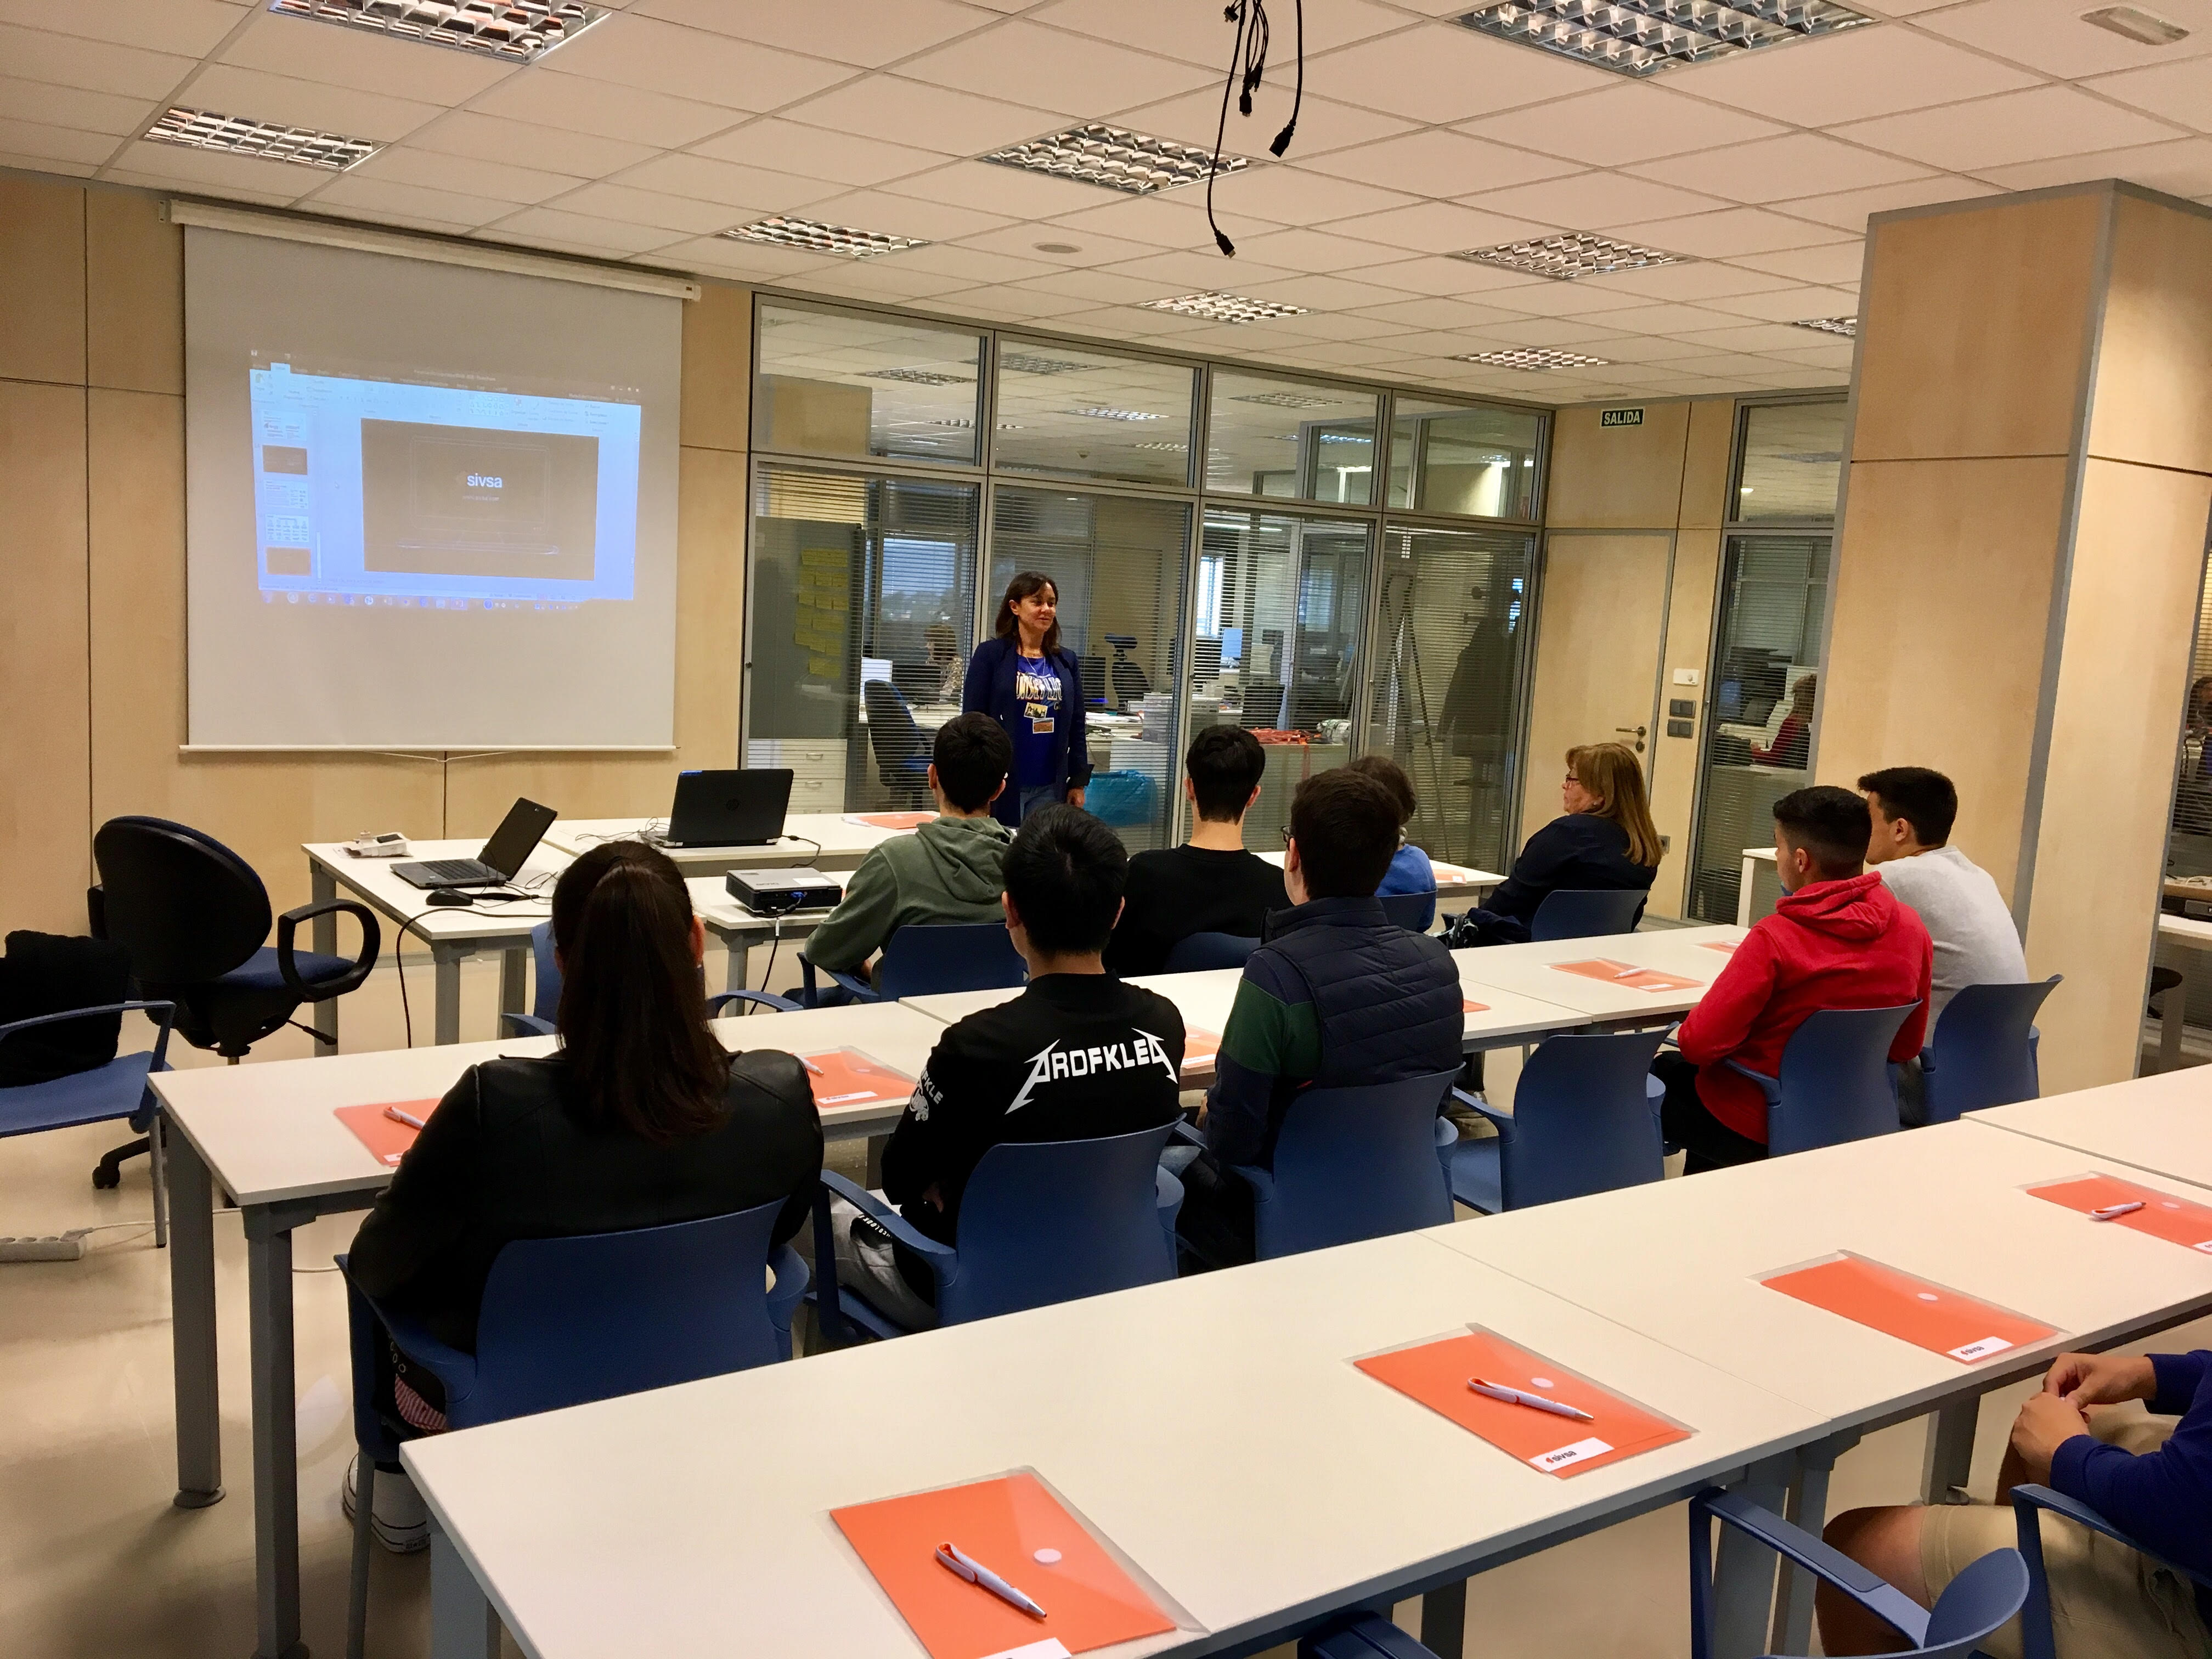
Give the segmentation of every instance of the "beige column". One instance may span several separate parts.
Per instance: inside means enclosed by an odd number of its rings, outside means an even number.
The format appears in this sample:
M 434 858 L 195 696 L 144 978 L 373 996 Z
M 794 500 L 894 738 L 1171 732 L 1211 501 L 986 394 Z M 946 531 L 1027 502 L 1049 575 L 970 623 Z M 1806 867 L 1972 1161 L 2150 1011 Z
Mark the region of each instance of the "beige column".
M 2032 973 L 2067 976 L 2039 1019 L 2046 1094 L 2134 1075 L 2212 498 L 2212 211 L 2130 185 L 2108 181 L 1883 215 L 1870 222 L 1827 666 L 1814 759 L 1821 781 L 1850 786 L 1862 773 L 1892 763 L 1932 765 L 1956 780 L 1962 804 L 1953 841 L 1992 873 L 2021 925 Z

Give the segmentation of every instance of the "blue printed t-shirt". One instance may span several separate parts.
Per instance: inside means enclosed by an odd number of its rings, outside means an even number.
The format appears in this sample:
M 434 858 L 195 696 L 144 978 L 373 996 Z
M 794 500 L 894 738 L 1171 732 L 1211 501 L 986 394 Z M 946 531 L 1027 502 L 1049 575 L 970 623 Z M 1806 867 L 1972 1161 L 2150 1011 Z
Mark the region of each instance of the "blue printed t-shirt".
M 1063 685 L 1057 671 L 1049 659 L 1018 656 L 1015 687 L 1017 703 L 1014 741 L 1017 779 L 1023 788 L 1049 785 L 1059 781 L 1054 759 L 1054 735 L 1063 698 Z

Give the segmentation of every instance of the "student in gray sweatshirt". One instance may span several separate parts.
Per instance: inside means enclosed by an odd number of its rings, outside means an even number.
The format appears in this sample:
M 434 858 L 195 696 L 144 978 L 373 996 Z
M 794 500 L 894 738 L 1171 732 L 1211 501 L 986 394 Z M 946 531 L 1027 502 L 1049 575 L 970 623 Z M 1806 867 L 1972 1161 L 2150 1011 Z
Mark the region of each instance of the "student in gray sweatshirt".
M 927 781 L 940 815 L 913 833 L 892 837 L 872 849 L 848 883 L 842 900 L 808 939 L 801 954 L 817 967 L 851 973 L 882 948 L 898 927 L 916 923 L 1000 923 L 1003 866 L 1012 833 L 991 816 L 991 805 L 1005 789 L 1012 759 L 1011 742 L 998 722 L 988 715 L 969 713 L 949 720 L 936 734 Z
M 1952 995 L 1971 983 L 2021 983 L 2029 978 L 2018 929 L 1991 877 L 1948 842 L 1959 807 L 1956 790 L 1948 777 L 1930 769 L 1897 766 L 1871 773 L 1857 780 L 1870 807 L 1874 830 L 1867 856 L 1896 897 L 1917 912 L 1932 939 L 1935 951 L 1929 1030 Z

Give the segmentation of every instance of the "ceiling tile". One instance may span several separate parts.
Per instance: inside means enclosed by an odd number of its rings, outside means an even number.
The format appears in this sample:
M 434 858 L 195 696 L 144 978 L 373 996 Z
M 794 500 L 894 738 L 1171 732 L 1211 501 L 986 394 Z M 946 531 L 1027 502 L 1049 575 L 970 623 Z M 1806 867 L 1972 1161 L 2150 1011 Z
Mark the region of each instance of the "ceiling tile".
M 665 228 L 641 226 L 544 207 L 528 207 L 488 228 L 487 234 L 494 238 L 524 237 L 550 240 L 568 246 L 605 254 L 629 255 L 665 246 L 678 238 Z
M 1062 229 L 1079 233 L 1070 239 L 1081 242 L 1081 233 L 1095 230 L 1114 236 L 1147 242 L 1154 246 L 1203 249 L 1214 246 L 1202 189 L 1185 188 L 1140 197 L 1122 196 L 1076 213 L 1064 214 L 1040 226 L 1038 240 L 1060 240 L 1052 233 Z M 1280 228 L 1273 222 L 1224 207 L 1215 216 L 1215 222 L 1234 240 Z
M 167 98 L 180 80 L 196 66 L 193 58 L 0 24 L 0 61 L 12 76 L 76 88 L 151 99 Z
M 1012 104 L 890 76 L 872 76 L 781 112 L 789 118 L 810 125 L 919 145 L 950 155 L 970 155 L 1057 130 L 1064 119 L 1046 110 Z
M 149 124 L 161 106 L 146 99 L 96 92 L 11 77 L 0 77 L 0 110 L 13 118 L 120 137 L 138 132 Z
M 1306 165 L 1313 170 L 1431 198 L 1457 198 L 1484 189 L 1502 188 L 1580 171 L 1574 163 L 1527 149 L 1520 149 L 1433 128 L 1314 157 Z
M 2163 117 L 2201 132 L 2212 133 L 2212 56 L 2156 65 L 2082 82 L 2085 89 Z
M 305 166 L 141 141 L 134 143 L 116 160 L 114 169 L 166 182 L 171 188 L 202 185 L 217 187 L 226 196 L 239 191 L 252 191 L 256 199 L 294 201 L 332 180 L 328 171 Z
M 715 202 L 610 183 L 593 183 L 564 195 L 556 204 L 561 210 L 676 232 L 709 234 L 729 228 L 751 216 L 749 210 Z
M 1383 285 L 1413 292 L 1449 295 L 1492 294 L 1503 290 L 1551 285 L 1547 280 L 1502 268 L 1442 257 L 1431 257 L 1381 262 L 1358 273 L 1367 279 Z
M 2008 190 L 2027 190 L 2090 180 L 2116 178 L 2171 194 L 2191 198 L 2212 191 L 2212 138 L 2191 137 L 2154 145 L 2059 158 L 1991 169 L 1983 176 Z
M 184 102 L 226 114 L 331 131 L 386 143 L 405 137 L 447 112 L 442 106 L 321 83 L 263 70 L 217 64 L 205 68 L 183 94 Z
M 410 147 L 489 161 L 507 163 L 580 178 L 598 178 L 651 158 L 657 152 L 653 148 L 562 128 L 550 127 L 465 111 L 442 114 L 433 125 L 409 137 Z
M 943 276 L 958 277 L 975 285 L 1004 285 L 1022 278 L 1051 274 L 1060 268 L 1036 258 L 1024 258 L 1012 254 L 991 252 L 956 243 L 939 243 L 902 252 L 898 256 L 901 264 Z
M 1822 127 L 2037 85 L 2037 76 L 1986 57 L 1905 29 L 1874 27 L 1850 30 L 1773 50 L 1748 52 L 1674 72 L 1668 83 L 1681 91 L 1802 127 Z
M 1034 258 L 1060 269 L 1085 269 L 1114 263 L 1158 251 L 1158 245 L 1090 231 L 1078 232 L 1054 225 L 1017 224 L 959 237 L 961 245 L 988 252 L 1003 252 L 1024 258 Z M 1073 247 L 1073 252 L 1051 252 L 1036 246 L 1042 242 L 1057 248 Z
M 543 70 L 645 88 L 733 108 L 757 110 L 770 108 L 824 89 L 854 76 L 851 66 L 787 52 L 698 28 L 685 28 L 648 17 L 619 14 L 606 19 L 543 60 Z
M 2061 78 L 2073 78 L 2143 66 L 2212 52 L 2212 0 L 2157 0 L 2145 9 L 2192 32 L 2188 39 L 2167 48 L 2146 46 L 2081 21 L 2080 14 L 2093 8 L 2076 0 L 1978 0 L 1978 3 L 1951 7 L 1916 20 L 1918 27 Z
M 1565 229 L 1604 230 L 1638 222 L 1702 213 L 1725 204 L 1710 197 L 1617 173 L 1599 171 L 1462 198 L 1463 204 Z
M 1794 198 L 1893 183 L 1921 176 L 1923 167 L 1816 134 L 1801 132 L 1632 167 L 1628 171 L 1745 204 L 1760 204 Z
M 1524 319 L 1520 313 L 1494 307 L 1449 298 L 1431 296 L 1396 300 L 1362 307 L 1361 316 L 1406 330 L 1430 331 L 1476 329 L 1492 324 Z
M 1419 124 L 1316 95 L 1310 84 L 1287 159 L 1304 166 L 1323 154 L 1412 131 Z M 1117 114 L 1115 124 L 1152 135 L 1212 149 L 1221 117 L 1222 95 L 1218 85 Z M 1289 86 L 1270 80 L 1255 100 L 1255 115 L 1244 118 L 1231 105 L 1223 145 L 1230 154 L 1262 155 L 1289 116 L 1292 95 Z
M 1944 107 L 1888 117 L 1839 128 L 1837 136 L 1953 171 L 1971 172 L 2023 161 L 2158 142 L 2184 135 L 2170 124 L 2136 111 L 2118 107 L 2070 87 L 2046 86 Z
M 1741 256 L 1733 261 L 1749 269 L 1816 283 L 1856 285 L 1863 270 L 1864 247 L 1863 238 L 1813 247 L 1790 249 Z
M 297 192 L 272 192 L 257 190 L 246 185 L 208 178 L 194 172 L 157 173 L 121 168 L 102 168 L 99 174 L 103 182 L 161 191 L 210 187 L 226 200 L 268 206 L 288 206 L 296 199 Z M 179 159 L 193 161 L 204 161 L 239 165 L 237 158 L 212 155 L 202 156 L 179 151 Z M 75 169 L 65 165 L 58 169 L 68 173 Z
M 32 155 L 0 149 L 0 167 L 12 167 L 66 177 L 89 177 L 97 170 L 94 163 L 67 161 L 59 158 Z M 157 187 L 172 187 L 165 185 Z
M 793 5 L 787 0 L 637 0 L 631 13 L 857 66 L 879 67 L 999 20 L 999 13 L 944 0 L 898 0 L 898 3 L 846 6 Z
M 1548 234 L 1549 226 L 1454 204 L 1433 202 L 1346 219 L 1329 227 L 1337 234 L 1419 252 L 1444 253 L 1491 246 Z
M 783 211 L 840 193 L 837 185 L 795 174 L 775 172 L 681 152 L 665 154 L 623 172 L 619 182 L 641 188 L 751 209 Z
M 919 299 L 955 291 L 969 286 L 962 281 L 898 265 L 893 259 L 848 260 L 807 275 L 804 285 L 811 291 L 851 298 L 892 301 Z
M 1394 301 L 1406 297 L 1404 292 L 1347 276 L 1310 275 L 1267 283 L 1265 292 L 1250 295 L 1316 310 L 1345 311 Z M 1234 280 L 1212 285 L 1238 293 L 1249 292 Z
M 0 118 L 0 149 L 15 155 L 94 166 L 104 163 L 118 146 L 117 136 L 42 123 Z
M 1610 325 L 1610 318 L 1604 314 L 1647 303 L 1644 296 L 1594 288 L 1585 282 L 1540 280 L 1530 284 L 1483 296 L 1486 302 L 1507 311 L 1529 315 L 1592 317 Z
M 242 8 L 215 0 L 97 0 L 97 3 L 56 4 L 53 0 L 0 0 L 0 21 L 196 58 L 210 52 L 247 15 Z
M 1175 96 L 1216 78 L 1215 72 L 1178 60 L 1153 56 L 1087 36 L 1067 33 L 1017 19 L 908 60 L 900 66 L 901 75 L 931 84 L 990 96 L 1018 86 L 1026 100 L 1090 119 Z
M 1686 343 L 1733 351 L 1753 352 L 1792 349 L 1802 345 L 1805 332 L 1785 323 L 1766 323 L 1761 322 L 1706 331 L 1686 331 L 1680 336 Z
M 812 203 L 805 216 L 853 228 L 928 240 L 951 240 L 1001 228 L 1009 222 L 1004 216 L 957 205 L 926 202 L 877 191 L 857 191 Z
M 223 50 L 220 61 L 335 86 L 447 106 L 461 104 L 517 71 L 514 65 L 426 43 L 404 41 L 379 33 L 259 10 L 248 27 Z
M 1811 319 L 1855 314 L 1856 297 L 1851 291 L 1820 286 L 1808 285 L 1707 300 L 1700 303 L 1708 308 L 1747 319 L 1792 325 Z
M 1490 112 L 1610 84 L 1614 79 L 1608 72 L 1483 36 L 1454 23 L 1431 22 L 1407 31 L 1349 46 L 1309 60 L 1308 85 L 1330 96 L 1431 125 L 1467 120 Z
M 1406 325 L 1346 313 L 1310 310 L 1301 315 L 1279 319 L 1282 331 L 1310 340 L 1340 343 L 1368 343 L 1408 331 Z
M 1311 224 L 1413 204 L 1419 197 L 1279 163 L 1261 162 L 1243 170 L 1215 179 L 1216 206 L 1289 225 Z
M 481 226 L 515 212 L 518 203 L 348 173 L 332 180 L 312 198 L 316 210 L 341 210 L 356 216 L 403 215 L 417 221 L 465 229 Z
M 655 257 L 684 266 L 781 286 L 830 265 L 833 262 L 814 251 L 746 242 L 718 235 L 674 243 L 655 251 Z
M 1663 336 L 1650 335 L 1632 335 L 1609 342 L 1606 354 L 1617 363 L 1661 363 L 1684 356 L 1703 355 L 1700 349 Z
M 1762 209 L 1738 208 L 1617 228 L 1623 240 L 1700 258 L 1719 258 L 1834 241 L 1833 228 L 1809 223 Z
M 1022 282 L 1016 285 L 1043 293 L 1082 296 L 1103 304 L 1139 306 L 1154 299 L 1174 296 L 1161 282 L 1098 270 L 1067 270 Z
M 751 166 L 810 175 L 848 185 L 875 185 L 942 166 L 944 158 L 937 153 L 870 137 L 802 125 L 779 118 L 764 118 L 692 146 L 697 154 Z
M 927 157 L 935 167 L 884 186 L 895 193 L 982 209 L 1009 217 L 1041 218 L 1076 211 L 1115 198 L 1101 187 L 976 161 L 963 161 L 944 166 L 941 157 Z
M 1081 297 L 1047 294 L 1006 284 L 995 284 L 964 290 L 963 297 L 973 301 L 980 315 L 1043 323 L 1076 311 L 1092 308 L 1092 302 Z M 924 249 L 913 251 L 918 255 L 936 250 Z
M 1690 300 L 1725 296 L 1793 286 L 1785 280 L 1711 262 L 1696 262 L 1576 278 L 1577 283 L 1607 291 L 1642 295 L 1655 300 Z
M 1469 134 L 1603 167 L 1739 143 L 1779 133 L 1783 129 L 1756 117 L 1707 103 L 1649 82 L 1626 82 L 1467 124 L 1462 130 Z
M 1343 271 L 1370 266 L 1396 258 L 1398 250 L 1316 230 L 1289 228 L 1263 233 L 1238 240 L 1239 258 L 1315 274 Z
M 374 179 L 474 195 L 511 203 L 534 204 L 575 188 L 582 180 L 579 177 L 488 161 L 437 153 L 405 145 L 391 145 L 350 170 L 349 177 Z
M 1232 266 L 1210 246 L 1202 252 L 1195 250 L 1155 251 L 1109 268 L 1115 274 L 1133 276 L 1182 293 L 1228 288 L 1239 292 L 1266 291 L 1303 275 L 1291 270 L 1251 262 L 1240 255 Z
M 1844 229 L 1856 234 L 1863 233 L 1869 216 L 1913 207 L 1971 199 L 1999 193 L 1990 185 L 1954 174 L 1941 174 L 1889 185 L 1778 201 L 1773 205 L 1778 212 Z
M 1224 21 L 1220 5 L 1188 3 L 1188 0 L 1053 0 L 1028 14 L 1039 23 L 1116 42 L 1142 41 L 1147 49 L 1225 73 L 1236 40 L 1236 25 Z M 1402 12 L 1364 0 L 1331 0 L 1307 9 L 1304 21 L 1308 56 L 1406 27 L 1413 21 Z M 1289 79 L 1294 28 L 1276 28 L 1268 67 L 1269 79 Z
M 1525 347 L 1564 347 L 1603 356 L 1609 343 L 1621 337 L 1622 331 L 1593 325 L 1583 319 L 1535 318 L 1486 325 L 1481 331 L 1491 339 Z
M 726 107 L 581 76 L 531 73 L 517 76 L 496 86 L 471 102 L 471 110 L 658 148 L 682 146 L 732 126 L 738 117 Z

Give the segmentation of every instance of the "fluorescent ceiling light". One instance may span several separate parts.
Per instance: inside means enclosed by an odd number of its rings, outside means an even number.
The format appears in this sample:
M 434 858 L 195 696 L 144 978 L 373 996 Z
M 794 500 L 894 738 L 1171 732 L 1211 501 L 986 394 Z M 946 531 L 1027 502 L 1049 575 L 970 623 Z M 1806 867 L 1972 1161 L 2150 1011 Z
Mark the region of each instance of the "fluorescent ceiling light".
M 1488 248 L 1455 252 L 1448 257 L 1514 270 L 1559 280 L 1571 280 L 1579 276 L 1661 266 L 1683 262 L 1685 256 L 1654 250 L 1589 233 L 1572 232 Z
M 1870 23 L 1875 20 L 1828 0 L 1493 0 L 1455 20 L 1470 29 L 1626 75 L 1644 76 L 1670 67 L 1698 64 Z
M 1027 354 L 1002 352 L 999 359 L 1000 368 L 1007 371 L 1035 375 L 1052 375 L 1092 368 L 1093 364 L 1071 360 L 1053 359 Z
M 153 142 L 298 164 L 332 171 L 344 171 L 376 153 L 382 146 L 375 142 L 333 133 L 180 106 L 169 107 L 143 136 Z
M 1844 316 L 1795 320 L 1792 325 L 1849 337 L 1856 337 L 1856 316 Z
M 1339 406 L 1346 400 L 1284 392 L 1275 392 L 1261 394 L 1244 394 L 1233 397 L 1231 400 L 1290 409 L 1316 409 Z
M 1512 368 L 1524 372 L 1541 372 L 1561 368 L 1609 366 L 1610 360 L 1550 349 L 1518 349 L 1459 356 L 1454 361 Z
M 860 377 L 935 386 L 972 383 L 975 377 L 912 368 L 892 368 L 880 370 L 861 372 Z
M 1243 297 L 1221 292 L 1209 291 L 1143 303 L 1139 308 L 1160 310 L 1229 323 L 1244 323 L 1305 313 L 1307 308 Z
M 1216 170 L 1211 151 L 1096 122 L 1073 127 L 1044 137 L 1019 143 L 980 157 L 984 161 L 1063 178 L 1133 194 L 1145 194 L 1203 181 L 1213 172 L 1230 173 L 1249 167 L 1247 158 L 1224 156 Z
M 530 64 L 606 17 L 607 8 L 572 0 L 270 0 L 268 9 L 276 15 L 320 21 L 457 49 L 518 64 Z
M 2083 21 L 2142 44 L 2155 47 L 2175 44 L 2189 36 L 2190 30 L 2164 19 L 2126 4 L 2088 11 L 2081 15 Z
M 935 427 L 961 429 L 972 429 L 975 423 L 972 418 L 949 418 L 931 421 L 929 424 Z M 1017 423 L 1001 422 L 996 424 L 994 430 L 1000 432 L 1018 431 L 1028 429 L 1025 426 Z
M 926 240 L 885 234 L 785 216 L 775 216 L 719 233 L 725 237 L 860 258 L 930 245 Z
M 1097 419 L 1123 422 L 1147 422 L 1163 419 L 1164 416 L 1156 413 L 1100 406 L 1092 406 L 1066 410 L 1067 414 Z
M 1152 441 L 1134 444 L 1130 447 L 1139 451 L 1169 453 L 1187 453 L 1189 445 L 1184 442 L 1164 441 Z

